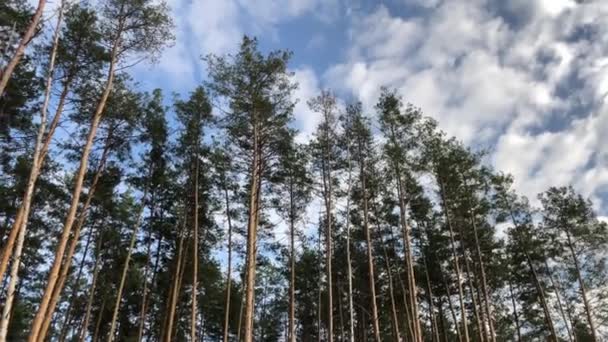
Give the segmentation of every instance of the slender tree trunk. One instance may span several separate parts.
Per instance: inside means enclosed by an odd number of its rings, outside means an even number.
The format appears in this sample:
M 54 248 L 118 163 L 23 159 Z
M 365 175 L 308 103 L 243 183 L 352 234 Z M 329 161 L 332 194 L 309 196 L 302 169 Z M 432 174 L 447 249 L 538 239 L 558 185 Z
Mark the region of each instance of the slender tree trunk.
M 365 163 L 362 156 L 360 156 L 360 173 L 363 201 L 363 226 L 366 240 L 367 250 L 369 284 L 372 310 L 372 323 L 373 323 L 375 342 L 381 342 L 378 310 L 376 300 L 375 275 L 373 257 L 371 236 L 369 226 L 369 215 L 365 171 Z M 361 142 L 359 142 L 359 152 L 362 153 L 362 149 Z
M 484 317 L 483 309 L 478 304 L 475 294 L 476 290 L 472 280 L 471 269 L 468 259 L 463 246 L 463 258 L 465 261 L 465 269 L 466 277 L 468 282 L 473 309 L 474 315 L 476 322 L 477 330 L 480 341 L 487 341 L 488 337 L 483 317 Z
M 29 337 L 27 342 L 36 342 L 50 301 L 53 289 L 57 281 L 62 260 L 75 218 L 80 198 L 83 183 L 87 168 L 89 156 L 104 109 L 112 88 L 115 74 L 115 68 L 119 44 L 119 39 L 116 39 L 113 46 L 107 78 L 102 95 L 96 109 L 92 119 L 87 139 L 83 149 L 80 164 L 75 182 L 71 205 L 65 221 L 63 231 L 56 248 L 54 261 L 49 274 L 49 278 L 40 305 L 33 321 Z M 122 24 L 121 22 L 118 33 L 122 30 Z
M 26 223 L 30 209 L 36 181 L 40 172 L 41 166 L 40 158 L 47 121 L 47 115 L 51 94 L 54 70 L 65 1 L 62 0 L 54 32 L 53 45 L 51 52 L 46 82 L 44 99 L 40 114 L 41 123 L 37 134 L 32 165 L 22 205 L 19 210 L 13 229 L 13 236 L 18 234 L 16 248 L 11 269 L 7 293 L 0 322 L 0 341 L 4 342 L 6 338 L 18 276 L 21 260 L 21 256 L 26 233 Z M 0 71 L 0 97 L 2 97 L 9 78 L 22 55 L 40 20 L 46 1 L 40 0 L 38 7 L 31 24 L 21 41 L 14 56 L 5 69 Z M 3 277 L 13 246 L 9 238 L 9 242 L 3 252 L 3 259 L 0 274 L 0 281 Z
M 329 135 L 330 125 L 330 119 L 329 121 L 330 112 L 326 109 L 324 113 L 325 124 L 324 137 L 325 142 L 323 147 L 324 155 L 322 162 L 323 175 L 322 176 L 326 214 L 326 275 L 328 283 L 327 289 L 328 293 L 327 304 L 328 302 L 328 316 L 327 320 L 328 328 L 328 342 L 333 342 L 333 292 L 332 269 L 332 217 L 333 213 L 332 206 L 332 199 L 331 152 L 332 146 Z
M 145 206 L 145 202 L 147 197 L 148 189 L 147 184 L 141 201 L 141 208 L 138 214 L 136 224 L 133 231 L 122 271 L 121 277 L 118 289 L 117 291 L 115 303 L 113 308 L 113 312 L 108 338 L 108 342 L 112 342 L 114 339 L 116 324 L 118 317 L 122 295 L 128 272 L 130 260 L 137 240 L 137 234 L 142 223 Z
M 533 282 L 537 290 L 540 299 L 540 303 L 543 310 L 544 316 L 545 321 L 549 330 L 550 334 L 551 341 L 556 342 L 558 341 L 558 339 L 553 322 L 547 303 L 545 294 L 544 290 L 537 273 L 533 262 L 526 248 L 524 247 L 523 251 L 532 276 Z M 507 198 L 503 194 L 503 198 L 508 208 L 509 212 L 512 222 L 516 229 L 520 229 L 520 226 L 517 221 L 514 213 L 510 203 L 509 203 Z
M 110 145 L 111 137 L 110 135 L 106 138 L 106 142 L 88 194 L 74 229 L 68 250 L 64 258 L 64 263 L 61 268 L 59 277 L 53 290 L 44 320 L 38 336 L 38 341 L 43 342 L 45 338 L 53 316 L 57 303 L 58 303 L 70 270 L 73 257 L 80 239 L 80 233 L 87 217 L 88 210 L 107 160 L 111 144 Z
M 321 281 L 322 273 L 321 264 L 319 258 L 319 266 L 318 270 L 319 278 L 318 298 L 317 309 L 317 320 L 318 334 L 317 338 L 318 342 L 322 342 L 322 292 Z M 322 253 L 322 249 L 321 234 L 322 236 L 321 228 L 319 228 L 318 237 L 318 253 L 320 259 L 321 257 Z
M 440 184 L 440 193 L 444 208 L 444 213 L 449 230 L 450 234 L 450 241 L 453 259 L 453 263 L 456 273 L 460 306 L 461 316 L 464 336 L 463 337 L 465 342 L 469 342 L 468 321 L 464 301 L 464 295 L 461 280 L 462 276 L 458 259 L 458 256 L 455 239 L 449 213 L 449 208 L 446 197 L 445 190 L 443 182 L 440 177 L 437 177 Z
M 70 327 L 69 326 L 72 320 L 71 313 L 79 288 L 79 283 L 84 269 L 85 263 L 93 236 L 95 224 L 90 226 L 90 230 L 87 237 L 83 254 L 79 263 L 77 275 L 74 284 L 67 309 L 65 314 L 63 323 L 60 332 L 59 340 L 60 342 L 64 341 L 68 333 Z
M 551 285 L 554 289 L 557 302 L 560 313 L 564 322 L 564 325 L 566 329 L 569 342 L 573 342 L 573 338 L 571 333 L 569 321 L 566 315 L 562 302 L 560 293 L 561 291 L 553 276 L 552 272 L 547 261 L 547 258 L 544 258 L 545 266 Z
M 411 242 L 410 229 L 407 221 L 406 198 L 406 190 L 403 183 L 401 167 L 398 162 L 393 162 L 393 169 L 397 184 L 397 192 L 400 214 L 400 222 L 402 230 L 404 245 L 405 264 L 408 281 L 409 304 L 412 309 L 413 338 L 415 342 L 422 342 L 423 338 L 421 329 L 417 299 L 417 289 L 414 271 L 413 255 Z M 396 133 L 394 125 L 390 125 L 390 131 L 391 139 L 394 146 L 398 146 Z
M 227 272 L 227 278 L 226 295 L 225 306 L 224 327 L 224 331 L 223 342 L 229 342 L 229 325 L 230 313 L 231 291 L 231 279 L 232 269 L 232 228 L 230 206 L 230 199 L 228 191 L 227 184 L 224 184 L 224 190 L 226 210 L 226 214 L 228 226 L 228 249 Z M 292 269 L 293 267 L 293 260 L 292 262 Z
M 507 278 L 510 294 L 513 310 L 513 317 L 515 322 L 516 328 L 517 338 L 517 342 L 521 342 L 522 341 L 521 330 L 521 326 L 518 313 L 516 300 L 514 295 L 512 283 L 510 278 L 509 277 Z
M 353 287 L 352 280 L 353 276 L 352 272 L 351 249 L 351 244 L 350 239 L 351 235 L 350 228 L 350 212 L 352 177 L 352 158 L 350 146 L 348 148 L 348 178 L 346 210 L 346 243 L 347 265 L 348 289 L 349 315 L 349 341 L 354 342 L 354 321 L 353 298 Z
M 102 314 L 105 308 L 107 298 L 104 295 L 104 298 L 102 302 L 102 305 L 100 310 L 100 314 L 98 315 L 92 340 L 92 342 L 97 342 L 99 337 L 99 333 L 101 325 L 103 314 Z
M 247 235 L 246 284 L 246 297 L 244 319 L 244 342 L 253 342 L 254 326 L 253 328 L 254 315 L 255 283 L 257 251 L 257 230 L 259 222 L 259 213 L 261 178 L 261 169 L 262 165 L 260 146 L 259 128 L 257 122 L 254 122 L 254 129 L 253 140 L 254 152 L 251 169 L 251 178 L 249 200 L 249 211 Z
M 176 309 L 177 305 L 178 296 L 180 291 L 180 281 L 182 265 L 183 259 L 185 254 L 183 250 L 184 248 L 184 237 L 185 223 L 186 219 L 184 216 L 184 220 L 182 224 L 181 234 L 179 242 L 178 251 L 178 255 L 177 260 L 172 287 L 174 287 L 170 293 L 169 304 L 167 312 L 166 326 L 163 333 L 160 335 L 164 335 L 164 342 L 170 342 L 172 338 L 173 324 Z
M 35 33 L 42 16 L 46 4 L 46 0 L 39 0 L 38 5 L 31 22 L 21 39 L 13 56 L 5 68 L 0 69 L 0 97 L 2 97 L 12 74 L 22 57 L 28 44 L 30 43 Z
M 295 216 L 294 189 L 294 181 L 292 176 L 290 175 L 289 183 L 290 209 L 289 219 L 290 223 L 290 277 L 289 300 L 289 309 L 288 332 L 288 341 L 292 342 L 296 342 L 295 331 Z
M 427 261 L 426 262 L 426 256 L 422 258 L 423 260 L 425 272 L 425 277 L 427 289 L 428 298 L 429 306 L 429 313 L 431 320 L 431 325 L 432 341 L 440 342 L 439 332 L 439 328 L 437 322 L 434 310 L 434 300 L 431 283 L 428 270 Z
M 158 273 L 158 269 L 160 261 L 161 256 L 162 242 L 162 236 L 160 236 L 158 240 L 157 247 L 157 255 L 155 263 L 153 269 L 152 273 L 152 277 L 150 285 L 153 289 L 157 288 L 156 284 L 156 280 Z M 147 320 L 147 313 L 149 300 L 150 296 L 148 295 L 144 297 L 142 307 L 142 311 L 140 315 L 142 322 L 141 324 L 142 330 L 141 336 L 143 336 L 143 333 L 147 330 L 145 324 Z M 146 341 L 148 341 L 151 336 L 147 334 Z M 154 293 L 149 291 L 145 293 Z M 161 214 L 161 221 L 162 219 L 162 212 Z M 141 341 L 141 338 L 138 340 Z
M 79 342 L 84 342 L 86 338 L 91 312 L 99 272 L 101 257 L 102 236 L 102 232 L 100 231 L 97 238 L 96 255 L 95 263 L 93 272 L 93 276 L 91 285 L 89 289 L 89 293 L 86 307 L 85 312 L 84 320 L 79 333 Z M 104 310 L 102 309 L 100 313 Z M 105 299 L 104 304 L 105 306 Z
M 239 316 L 237 330 L 237 340 L 235 341 L 240 342 L 241 340 L 241 333 L 243 320 L 244 302 L 244 298 L 242 295 L 241 298 L 239 312 Z M 241 294 L 245 288 L 245 282 L 243 281 L 241 288 Z M 245 280 L 247 277 L 245 273 L 245 275 Z
M 407 215 L 405 198 L 405 190 L 401 179 L 399 167 L 396 167 L 396 175 L 397 179 L 400 214 L 400 222 L 402 227 L 404 244 L 405 265 L 407 274 L 408 282 L 409 304 L 412 309 L 412 322 L 414 335 L 413 337 L 416 342 L 422 342 L 422 336 L 417 299 L 417 289 L 413 265 L 412 249 L 410 232 L 411 230 L 407 222 Z
M 487 283 L 484 263 L 480 245 L 479 240 L 479 236 L 476 221 L 476 215 L 473 207 L 471 204 L 470 200 L 468 200 L 469 209 L 471 226 L 472 226 L 474 234 L 474 238 L 478 260 L 481 278 L 481 287 L 483 294 L 484 299 L 484 303 L 480 303 L 480 305 L 484 304 L 484 308 L 487 316 L 487 321 L 489 329 L 490 335 L 490 339 L 492 342 L 496 342 L 496 336 L 491 308 L 491 300 L 489 292 Z M 466 179 L 462 175 L 464 187 L 468 187 Z
M 193 252 L 192 259 L 193 263 L 192 286 L 191 315 L 191 328 L 190 326 L 191 341 L 196 341 L 196 331 L 198 308 L 198 257 L 199 241 L 198 237 L 199 213 L 199 156 L 198 152 L 199 140 L 200 131 L 197 135 L 196 144 L 194 187 L 194 214 L 193 223 L 193 244 L 192 248 Z
M 33 163 L 30 172 L 29 178 L 34 181 L 29 182 L 21 204 L 17 212 L 11 229 L 5 243 L 0 252 L 0 279 L 5 279 L 4 276 L 18 236 L 18 234 L 21 230 L 26 229 L 26 217 L 29 217 L 29 207 L 31 204 L 34 188 L 45 159 L 56 128 L 58 125 L 69 91 L 73 78 L 68 77 L 64 83 L 63 88 L 59 97 L 58 105 L 41 148 L 37 166 Z M 25 210 L 26 202 L 28 207 L 28 215 L 25 214 Z M 7 215 L 5 226 L 8 227 L 8 217 Z M 13 202 L 13 207 L 15 206 L 16 198 Z
M 139 318 L 137 342 L 141 341 L 142 339 L 145 324 L 145 320 L 147 308 L 148 292 L 148 275 L 151 256 L 152 250 L 152 230 L 150 229 L 147 239 L 148 239 L 147 246 L 146 259 L 143 278 L 143 282 L 144 286 L 142 295 L 142 299 Z M 152 212 L 154 212 L 154 206 L 155 201 L 156 200 L 152 199 Z
M 395 299 L 394 295 L 393 278 L 392 273 L 391 266 L 389 262 L 388 255 L 386 247 L 383 248 L 385 259 L 385 265 L 387 270 L 389 290 L 389 295 L 391 306 L 391 312 L 392 316 L 391 317 L 393 322 L 394 332 L 395 341 L 401 341 L 401 335 L 399 326 Z
M 588 300 L 585 285 L 581 273 L 577 255 L 576 254 L 573 241 L 569 232 L 568 229 L 564 229 L 567 239 L 567 244 L 570 251 L 573 262 L 575 267 L 576 275 L 579 285 L 587 318 L 593 341 L 598 341 L 596 330 L 593 318 L 592 313 L 591 307 Z
M 448 303 L 448 307 L 450 311 L 452 317 L 459 342 L 463 342 L 463 337 L 461 332 L 459 328 L 459 323 L 457 318 L 456 311 L 453 305 L 451 298 L 451 294 L 450 292 L 448 283 L 442 270 L 441 272 L 442 280 L 446 291 L 446 295 Z

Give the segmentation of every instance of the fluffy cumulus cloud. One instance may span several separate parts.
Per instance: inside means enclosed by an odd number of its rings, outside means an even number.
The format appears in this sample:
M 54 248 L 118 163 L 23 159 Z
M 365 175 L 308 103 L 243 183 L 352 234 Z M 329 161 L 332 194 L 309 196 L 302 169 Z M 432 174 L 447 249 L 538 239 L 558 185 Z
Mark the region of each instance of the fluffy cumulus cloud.
M 491 159 L 497 168 L 515 174 L 517 188 L 531 198 L 550 185 L 573 184 L 582 192 L 595 198 L 599 208 L 608 180 L 608 174 L 605 170 L 608 153 L 605 131 L 608 126 L 608 107 L 605 103 L 608 86 L 608 3 L 604 1 L 540 0 L 517 0 L 502 2 L 487 0 L 458 0 L 425 2 L 406 0 L 407 4 L 424 8 L 419 16 L 398 16 L 382 5 L 373 12 L 352 17 L 347 58 L 331 67 L 324 75 L 325 83 L 361 99 L 369 109 L 377 97 L 381 85 L 397 88 L 406 101 L 413 103 L 438 120 L 443 129 L 472 145 L 492 148 L 493 153 Z

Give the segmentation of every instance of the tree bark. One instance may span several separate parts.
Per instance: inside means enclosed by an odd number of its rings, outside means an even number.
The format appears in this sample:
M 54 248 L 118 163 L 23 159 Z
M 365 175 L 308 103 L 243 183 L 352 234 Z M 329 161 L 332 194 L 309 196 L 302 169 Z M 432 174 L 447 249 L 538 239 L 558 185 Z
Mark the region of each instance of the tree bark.
M 170 342 L 172 338 L 173 324 L 177 303 L 178 295 L 180 291 L 180 279 L 183 259 L 185 254 L 183 250 L 184 248 L 184 234 L 186 217 L 184 217 L 182 224 L 181 235 L 179 240 L 178 249 L 178 253 L 174 275 L 172 290 L 169 295 L 169 304 L 166 317 L 166 323 L 162 333 L 163 337 L 163 341 Z
M 191 320 L 190 332 L 191 336 L 191 341 L 196 341 L 196 331 L 198 308 L 198 253 L 199 243 L 198 239 L 199 211 L 199 178 L 198 180 L 199 172 L 199 159 L 198 150 L 199 140 L 197 134 L 196 144 L 197 144 L 196 148 L 197 152 L 195 156 L 196 160 L 195 159 L 194 191 L 193 236 L 192 247 L 193 253 L 192 257 L 193 263 L 192 287 Z
M 570 323 L 566 315 L 562 302 L 561 298 L 559 285 L 557 283 L 554 278 L 551 270 L 548 263 L 547 258 L 544 258 L 545 266 L 551 285 L 554 289 L 557 302 L 560 313 L 564 322 L 565 327 L 568 335 L 568 341 L 573 342 L 573 338 L 570 327 Z
M 478 260 L 481 278 L 481 284 L 484 300 L 484 307 L 487 317 L 488 324 L 490 336 L 490 340 L 493 342 L 496 342 L 496 335 L 493 321 L 493 317 L 491 309 L 491 299 L 489 293 L 486 277 L 485 268 L 483 258 L 479 241 L 479 237 L 478 232 L 476 221 L 476 215 L 473 207 L 470 200 L 467 200 L 469 208 L 471 226 L 472 226 L 474 234 L 474 238 Z M 463 183 L 466 187 L 468 187 L 466 179 L 462 175 Z
M 228 227 L 228 249 L 227 272 L 227 278 L 226 295 L 225 306 L 224 327 L 224 331 L 223 342 L 229 342 L 229 326 L 230 312 L 231 292 L 231 288 L 232 260 L 232 228 L 230 208 L 230 199 L 227 186 L 228 185 L 224 184 L 224 190 L 226 210 L 227 221 Z M 292 268 L 293 266 L 293 260 L 292 262 Z
M 79 242 L 81 229 L 84 225 L 89 207 L 95 192 L 99 180 L 106 163 L 110 149 L 111 136 L 108 136 L 100 160 L 90 187 L 88 195 L 82 208 L 72 235 L 69 248 L 64 258 L 64 264 L 61 266 L 59 278 L 53 290 L 49 304 L 38 338 L 38 342 L 42 342 L 46 339 L 46 334 L 50 325 L 56 306 L 60 298 L 71 267 L 72 260 Z
M 458 260 L 458 256 L 454 234 L 450 218 L 449 212 L 449 208 L 446 197 L 444 184 L 442 179 L 438 176 L 438 180 L 440 184 L 440 193 L 444 208 L 444 213 L 449 230 L 450 234 L 450 241 L 453 259 L 453 263 L 456 274 L 457 280 L 458 290 L 460 305 L 461 316 L 463 328 L 462 328 L 464 336 L 463 337 L 465 342 L 469 342 L 468 321 L 464 301 L 464 295 L 461 281 L 462 277 L 460 266 Z
M 47 115 L 51 94 L 53 78 L 61 25 L 65 1 L 61 2 L 53 39 L 53 46 L 51 51 L 43 103 L 40 114 L 40 126 L 37 133 L 36 141 L 32 165 L 23 202 L 20 208 L 13 227 L 14 233 L 9 235 L 17 235 L 17 247 L 15 251 L 10 276 L 7 293 L 0 322 L 0 341 L 4 342 L 6 338 L 18 276 L 26 230 L 26 223 L 30 209 L 36 181 L 40 172 L 41 166 L 40 158 L 47 121 Z M 17 64 L 39 21 L 46 2 L 45 0 L 40 0 L 37 11 L 14 56 L 7 66 L 5 70 L 0 71 L 0 98 L 2 96 L 11 74 Z M 3 253 L 2 264 L 0 271 L 0 282 L 3 277 L 13 245 L 9 236 L 9 241 Z
M 328 328 L 328 342 L 333 342 L 333 292 L 332 269 L 332 216 L 333 212 L 332 207 L 332 192 L 331 163 L 331 147 L 329 134 L 330 126 L 330 111 L 326 108 L 324 111 L 324 117 L 325 123 L 323 151 L 324 154 L 322 162 L 322 175 L 324 198 L 326 213 L 326 275 L 328 284 L 327 288 L 328 296 L 327 300 L 328 306 L 328 316 L 327 320 Z
M 32 20 L 26 31 L 22 37 L 12 58 L 4 69 L 0 69 L 0 97 L 2 97 L 12 74 L 22 57 L 28 44 L 30 43 L 35 33 L 42 16 L 46 4 L 46 0 L 39 0 L 37 8 L 32 18 Z
M 84 342 L 86 338 L 91 312 L 99 272 L 101 257 L 102 235 L 101 230 L 98 234 L 97 241 L 95 265 L 94 264 L 93 276 L 91 285 L 89 289 L 89 294 L 86 307 L 85 312 L 84 320 L 79 333 L 79 342 Z
M 575 267 L 576 275 L 579 285 L 587 318 L 593 341 L 598 341 L 596 330 L 591 310 L 591 307 L 588 300 L 585 285 L 582 277 L 577 255 L 575 251 L 574 243 L 568 229 L 564 229 L 567 239 L 567 244 L 570 251 L 573 262 Z
M 549 330 L 551 337 L 551 341 L 556 342 L 558 341 L 558 339 L 547 303 L 544 290 L 537 273 L 532 260 L 524 244 L 522 244 L 524 254 L 532 276 L 533 282 L 537 290 L 540 299 L 540 303 L 543 310 L 544 316 L 545 321 Z M 511 218 L 512 222 L 516 229 L 520 229 L 520 225 L 518 224 L 513 211 L 512 207 L 507 198 L 504 194 L 502 196 L 508 208 L 509 214 Z
M 27 342 L 36 342 L 48 307 L 53 289 L 57 281 L 62 260 L 75 218 L 80 198 L 81 190 L 87 168 L 90 153 L 103 112 L 106 103 L 111 91 L 114 79 L 116 62 L 119 45 L 119 39 L 116 39 L 113 45 L 110 62 L 106 83 L 101 97 L 92 119 L 87 139 L 83 149 L 80 164 L 75 182 L 72 200 L 64 225 L 63 231 L 58 243 L 53 264 L 49 276 L 48 282 L 43 295 L 42 300 L 32 324 L 31 331 Z M 119 33 L 122 29 L 122 21 L 119 29 Z
M 70 328 L 70 323 L 73 320 L 71 316 L 72 309 L 79 289 L 79 284 L 84 268 L 86 259 L 93 236 L 94 230 L 95 225 L 91 225 L 87 238 L 84 251 L 80 261 L 78 271 L 72 291 L 69 302 L 66 312 L 64 316 L 64 321 L 61 328 L 60 332 L 59 341 L 61 342 L 65 341 Z
M 250 191 L 249 198 L 249 209 L 247 235 L 246 282 L 246 295 L 244 319 L 244 342 L 253 342 L 253 331 L 255 288 L 256 265 L 257 255 L 257 230 L 259 222 L 259 210 L 261 185 L 262 151 L 260 151 L 261 145 L 258 123 L 254 121 L 253 147 L 254 145 L 253 157 L 251 169 Z
M 348 152 L 348 181 L 346 211 L 346 242 L 347 264 L 348 290 L 349 312 L 349 341 L 354 342 L 354 320 L 353 299 L 352 268 L 350 235 L 351 237 L 350 226 L 350 209 L 352 178 L 352 158 L 350 149 L 349 145 Z
M 290 231 L 290 272 L 289 305 L 288 337 L 288 341 L 292 342 L 296 342 L 295 331 L 295 218 L 294 191 L 294 182 L 291 174 L 289 180 L 290 211 L 289 215 Z M 224 342 L 228 342 L 226 339 Z
M 369 215 L 366 182 L 364 157 L 360 155 L 359 157 L 361 185 L 363 195 L 363 225 L 365 237 L 366 238 L 368 271 L 370 293 L 372 310 L 372 323 L 374 330 L 374 337 L 376 342 L 381 342 L 378 311 L 376 300 L 375 275 L 373 257 L 371 236 L 369 226 Z M 362 154 L 362 148 L 360 140 L 359 143 L 359 153 Z
M 522 340 L 521 331 L 521 326 L 517 309 L 517 304 L 514 295 L 512 283 L 510 278 L 507 278 L 510 294 L 512 304 L 513 308 L 513 315 L 516 326 L 517 340 L 519 342 L 523 341 Z
M 122 271 L 121 277 L 119 285 L 117 292 L 116 299 L 113 309 L 113 313 L 108 337 L 108 342 L 112 342 L 114 339 L 116 324 L 120 307 L 120 303 L 122 299 L 122 294 L 128 273 L 129 265 L 132 253 L 134 249 L 137 238 L 137 234 L 141 225 L 143 217 L 143 213 L 145 208 L 145 203 L 148 191 L 148 186 L 146 185 L 142 199 L 142 206 L 138 214 L 136 223 L 131 237 L 130 242 Z
M 405 264 L 408 281 L 409 304 L 412 309 L 413 338 L 415 342 L 422 342 L 423 338 L 421 329 L 417 299 L 417 289 L 415 277 L 410 231 L 411 231 L 407 221 L 406 198 L 406 190 L 403 183 L 401 167 L 398 162 L 393 162 L 393 168 L 397 184 L 397 193 L 399 206 L 400 222 L 402 230 L 404 245 Z M 390 124 L 390 132 L 392 143 L 396 148 L 398 145 L 394 124 Z

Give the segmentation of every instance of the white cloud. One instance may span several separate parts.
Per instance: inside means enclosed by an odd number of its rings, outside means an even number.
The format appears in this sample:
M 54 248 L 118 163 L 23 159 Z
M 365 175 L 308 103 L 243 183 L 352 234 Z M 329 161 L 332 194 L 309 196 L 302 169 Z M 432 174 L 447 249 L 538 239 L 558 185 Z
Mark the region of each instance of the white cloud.
M 308 107 L 307 102 L 310 99 L 318 95 L 320 92 L 319 82 L 313 70 L 308 67 L 302 67 L 294 71 L 294 79 L 299 85 L 298 89 L 295 92 L 294 96 L 298 101 L 294 109 L 295 125 L 299 130 L 296 140 L 299 142 L 305 142 L 309 140 L 316 129 L 321 119 L 319 114 L 314 112 Z
M 608 58 L 608 6 L 607 2 L 591 1 L 581 6 L 570 0 L 514 1 L 501 5 L 505 15 L 490 9 L 492 2 L 483 0 L 455 0 L 442 2 L 428 8 L 424 17 L 406 18 L 398 17 L 381 5 L 372 13 L 353 17 L 347 58 L 325 71 L 324 80 L 333 87 L 355 95 L 370 109 L 377 97 L 380 86 L 396 87 L 404 98 L 438 119 L 441 127 L 469 144 L 495 147 L 492 159 L 496 167 L 515 175 L 517 189 L 533 199 L 550 185 L 573 184 L 586 195 L 601 198 L 608 183 L 608 174 L 603 169 L 608 156 L 604 131 L 608 128 L 605 100 L 608 93 Z M 516 23 L 514 18 L 528 18 Z

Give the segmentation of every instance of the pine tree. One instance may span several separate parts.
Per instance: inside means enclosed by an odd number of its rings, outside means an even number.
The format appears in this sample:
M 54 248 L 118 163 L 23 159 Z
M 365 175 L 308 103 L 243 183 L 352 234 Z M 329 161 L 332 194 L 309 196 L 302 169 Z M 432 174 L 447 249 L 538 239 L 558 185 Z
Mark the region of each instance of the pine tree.
M 230 105 L 230 109 L 225 118 L 226 133 L 234 143 L 232 147 L 238 154 L 238 162 L 246 165 L 248 185 L 248 215 L 247 236 L 246 285 L 244 313 L 244 341 L 249 342 L 253 341 L 254 301 L 254 293 L 257 252 L 257 235 L 264 194 L 263 181 L 276 166 L 279 148 L 289 134 L 287 126 L 292 116 L 293 103 L 289 96 L 294 88 L 287 71 L 287 64 L 291 54 L 284 51 L 276 51 L 264 56 L 258 51 L 257 40 L 245 37 L 237 54 L 224 57 L 209 56 L 207 60 L 212 81 L 209 85 L 216 93 L 225 98 Z
M 334 334 L 333 323 L 333 296 L 332 265 L 333 260 L 332 253 L 332 238 L 334 229 L 332 221 L 334 217 L 334 192 L 333 188 L 336 181 L 332 174 L 336 168 L 338 151 L 334 145 L 334 142 L 337 138 L 336 128 L 337 124 L 336 109 L 336 97 L 329 91 L 323 91 L 322 93 L 308 102 L 310 108 L 321 115 L 322 119 L 321 123 L 317 129 L 316 139 L 313 143 L 313 148 L 315 160 L 314 164 L 321 174 L 322 194 L 325 211 L 325 237 L 327 293 L 327 307 L 328 312 L 327 321 L 327 338 L 329 342 L 333 341 Z
M 0 97 L 2 97 L 13 72 L 24 54 L 27 46 L 31 41 L 35 34 L 42 17 L 44 9 L 46 4 L 46 0 L 39 0 L 38 5 L 28 25 L 15 48 L 12 56 L 5 67 L 0 70 Z M 16 26 L 13 22 L 14 27 Z

